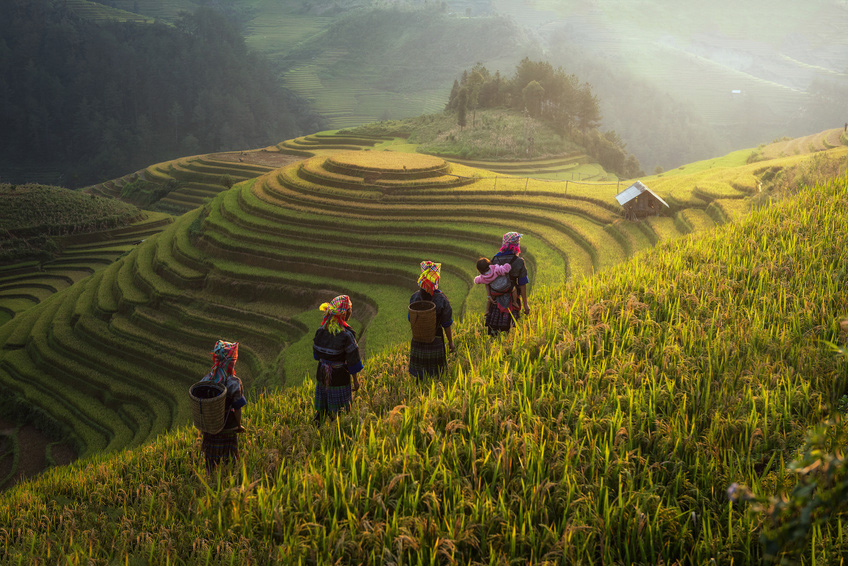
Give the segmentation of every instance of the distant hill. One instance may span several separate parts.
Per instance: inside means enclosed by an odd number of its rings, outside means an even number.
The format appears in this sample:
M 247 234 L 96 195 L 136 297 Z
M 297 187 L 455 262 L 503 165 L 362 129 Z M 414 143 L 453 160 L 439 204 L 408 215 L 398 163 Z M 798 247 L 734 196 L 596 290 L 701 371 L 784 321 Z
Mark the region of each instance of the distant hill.
M 8 265 L 22 260 L 49 259 L 58 248 L 55 238 L 73 234 L 82 234 L 129 225 L 143 215 L 136 207 L 118 200 L 104 198 L 73 191 L 64 188 L 36 185 L 16 185 L 0 184 L 0 266 Z
M 841 32 L 848 24 L 848 16 L 839 0 L 767 3 L 756 1 L 737 6 L 724 1 L 677 6 L 673 10 L 664 2 L 638 3 L 609 0 L 569 3 L 536 0 L 412 1 L 377 3 L 365 0 L 276 2 L 253 0 L 103 0 L 97 4 L 123 11 L 112 15 L 117 20 L 129 13 L 171 24 L 184 12 L 207 6 L 221 12 L 244 33 L 247 46 L 267 56 L 276 68 L 280 83 L 310 102 L 330 127 L 351 127 L 376 120 L 405 118 L 438 111 L 457 73 L 480 61 L 493 70 L 510 70 L 523 56 L 544 57 L 591 84 L 600 101 L 605 130 L 614 130 L 645 170 L 666 169 L 784 136 L 796 137 L 813 130 L 835 127 L 844 122 L 840 102 L 848 96 L 847 57 Z M 139 162 L 137 166 L 191 152 L 178 150 Z M 308 133 L 325 127 L 314 125 L 298 133 Z M 88 6 L 96 2 L 75 0 L 71 4 Z
M 0 146 L 0 181 L 21 183 L 33 178 L 52 184 L 75 187 L 120 176 L 149 164 L 179 155 L 261 146 L 322 128 L 322 122 L 297 96 L 282 88 L 265 62 L 249 52 L 236 28 L 221 14 L 207 9 L 180 16 L 173 24 L 151 23 L 97 3 L 72 0 L 65 2 L 0 0 L 0 11 L 6 19 L 0 50 L 0 120 L 4 125 Z

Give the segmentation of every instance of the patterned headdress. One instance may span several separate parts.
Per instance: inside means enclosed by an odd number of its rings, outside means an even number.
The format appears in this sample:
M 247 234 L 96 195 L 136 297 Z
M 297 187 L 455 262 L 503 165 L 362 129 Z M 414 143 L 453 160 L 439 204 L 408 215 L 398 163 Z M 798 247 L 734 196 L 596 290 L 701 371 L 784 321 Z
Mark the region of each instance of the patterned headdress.
M 439 285 L 441 263 L 438 263 L 430 261 L 422 261 L 420 265 L 422 272 L 418 279 L 418 286 L 427 293 L 432 295 Z
M 504 252 L 511 253 L 518 255 L 520 251 L 519 243 L 522 236 L 523 235 L 516 232 L 509 232 L 503 235 L 503 242 L 501 247 L 500 252 Z
M 220 384 L 224 383 L 228 377 L 234 375 L 234 365 L 238 357 L 238 342 L 227 342 L 222 340 L 218 340 L 211 353 L 213 358 L 212 376 L 211 381 Z
M 321 326 L 327 329 L 330 333 L 335 334 L 341 332 L 343 328 L 347 328 L 348 326 L 344 319 L 344 315 L 352 310 L 352 303 L 349 296 L 345 295 L 338 296 L 328 303 L 324 303 L 320 305 L 320 310 L 325 313 Z

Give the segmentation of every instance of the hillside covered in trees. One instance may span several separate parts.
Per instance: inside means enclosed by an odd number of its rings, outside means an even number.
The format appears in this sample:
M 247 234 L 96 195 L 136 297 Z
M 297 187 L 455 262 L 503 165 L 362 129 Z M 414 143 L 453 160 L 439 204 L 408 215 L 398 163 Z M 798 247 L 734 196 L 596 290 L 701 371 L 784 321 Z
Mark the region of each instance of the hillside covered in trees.
M 634 177 L 643 174 L 636 158 L 625 151 L 625 145 L 614 131 L 600 132 L 601 116 L 598 100 L 589 84 L 581 81 L 573 74 L 568 74 L 561 67 L 556 69 L 547 61 L 535 61 L 525 58 L 518 64 L 513 77 L 503 77 L 498 70 L 493 73 L 479 62 L 470 71 L 466 70 L 454 83 L 446 109 L 456 113 L 459 125 L 474 127 L 476 110 L 507 107 L 548 124 L 563 138 L 581 146 L 606 169 L 626 178 Z M 532 147 L 533 141 L 531 134 L 527 141 Z
M 281 87 L 265 61 L 248 51 L 241 33 L 220 13 L 204 8 L 180 16 L 173 25 L 87 19 L 66 4 L 41 0 L 0 0 L 0 11 L 4 16 L 3 32 L 0 36 L 0 123 L 4 124 L 0 148 L 0 180 L 17 183 L 34 178 L 74 187 L 117 176 L 173 156 L 266 145 L 324 127 L 320 118 L 310 111 L 306 103 Z

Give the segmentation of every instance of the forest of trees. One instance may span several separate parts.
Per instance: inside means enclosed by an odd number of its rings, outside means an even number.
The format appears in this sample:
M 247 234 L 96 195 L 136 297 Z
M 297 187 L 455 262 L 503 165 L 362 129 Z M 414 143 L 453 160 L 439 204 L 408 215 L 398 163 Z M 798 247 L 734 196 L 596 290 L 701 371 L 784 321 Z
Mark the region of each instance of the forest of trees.
M 228 19 L 207 7 L 183 16 L 173 25 L 94 22 L 80 18 L 60 1 L 0 0 L 0 12 L 5 16 L 0 41 L 0 123 L 4 124 L 0 145 L 0 181 L 23 182 L 29 179 L 12 179 L 2 173 L 3 169 L 40 168 L 62 172 L 61 185 L 77 187 L 130 173 L 152 163 L 198 153 L 265 146 L 324 128 L 320 118 L 301 100 L 281 87 L 267 63 L 247 50 L 243 37 Z
M 607 170 L 628 178 L 643 174 L 635 157 L 628 154 L 620 137 L 613 131 L 602 133 L 597 130 L 601 120 L 598 100 L 589 84 L 580 82 L 577 77 L 544 61 L 535 61 L 525 58 L 518 65 L 512 77 L 503 77 L 498 70 L 493 74 L 479 62 L 469 71 L 464 71 L 461 78 L 454 82 L 446 109 L 456 112 L 459 126 L 475 125 L 475 110 L 487 108 L 508 107 L 549 123 L 560 135 L 579 144 Z

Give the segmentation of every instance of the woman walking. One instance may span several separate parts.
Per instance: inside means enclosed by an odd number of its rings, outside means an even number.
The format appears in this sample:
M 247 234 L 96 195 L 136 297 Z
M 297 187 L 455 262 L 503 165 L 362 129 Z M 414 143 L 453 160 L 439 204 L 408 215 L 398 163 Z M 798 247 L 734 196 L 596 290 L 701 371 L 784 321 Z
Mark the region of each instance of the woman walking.
M 530 311 L 527 300 L 526 285 L 530 282 L 524 260 L 520 255 L 520 239 L 523 235 L 516 232 L 509 232 L 503 235 L 500 251 L 492 258 L 491 263 L 495 265 L 510 265 L 511 268 L 508 275 L 509 283 L 506 288 L 496 290 L 490 287 L 491 302 L 489 302 L 485 322 L 489 334 L 494 336 L 501 332 L 508 332 L 514 325 L 523 305 L 523 312 L 527 315 Z M 513 294 L 517 289 L 518 301 L 513 301 Z
M 238 357 L 238 342 L 228 342 L 219 339 L 211 352 L 213 359 L 213 366 L 211 370 L 201 381 L 206 381 L 226 386 L 226 402 L 225 406 L 226 416 L 224 427 L 218 434 L 202 433 L 201 449 L 205 457 L 207 469 L 211 470 L 220 464 L 235 460 L 239 458 L 238 443 L 238 434 L 246 431 L 241 425 L 241 408 L 247 404 L 241 380 L 235 375 L 234 366 Z
M 424 261 L 420 264 L 421 274 L 418 280 L 419 289 L 410 297 L 410 304 L 420 301 L 430 301 L 435 304 L 436 318 L 436 334 L 434 339 L 431 343 L 421 342 L 414 339 L 411 341 L 409 367 L 409 373 L 419 379 L 437 374 L 447 369 L 447 356 L 445 350 L 445 338 L 451 353 L 455 351 L 452 334 L 452 308 L 448 299 L 438 288 L 440 277 L 441 264 L 430 261 Z
M 323 320 L 314 337 L 313 344 L 313 356 L 318 362 L 316 373 L 316 384 L 314 404 L 316 422 L 327 416 L 333 417 L 341 409 L 349 410 L 352 402 L 352 392 L 359 388 L 358 374 L 363 368 L 354 330 L 346 323 L 352 312 L 352 303 L 348 295 L 340 295 L 329 302 L 320 305 L 320 310 L 325 313 Z

